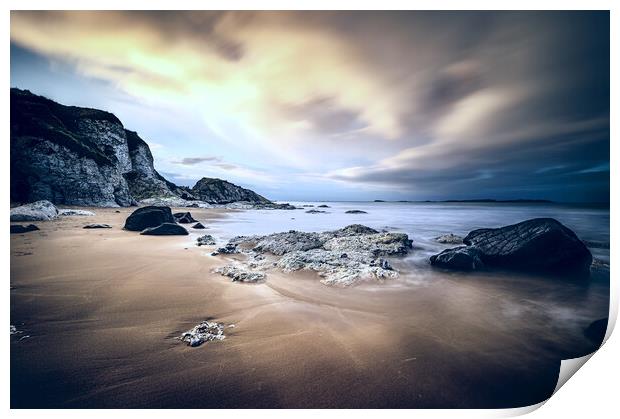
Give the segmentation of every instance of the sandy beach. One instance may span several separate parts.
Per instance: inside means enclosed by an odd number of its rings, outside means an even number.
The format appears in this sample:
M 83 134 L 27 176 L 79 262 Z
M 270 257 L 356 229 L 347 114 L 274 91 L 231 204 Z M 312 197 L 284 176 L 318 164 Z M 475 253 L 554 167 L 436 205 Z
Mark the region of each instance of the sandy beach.
M 342 288 L 325 286 L 311 273 L 285 274 L 271 270 L 264 284 L 236 284 L 211 270 L 225 264 L 226 256 L 208 256 L 213 247 L 196 247 L 191 236 L 144 236 L 121 229 L 125 219 L 133 209 L 93 209 L 95 217 L 66 217 L 38 224 L 40 231 L 11 236 L 11 321 L 22 333 L 11 337 L 11 407 L 24 407 L 200 407 L 376 408 L 383 407 L 516 407 L 536 403 L 549 396 L 555 387 L 560 357 L 571 357 L 591 352 L 595 346 L 572 329 L 563 329 L 551 305 L 538 313 L 533 302 L 523 305 L 532 289 L 548 298 L 566 301 L 566 295 L 546 295 L 543 283 L 534 278 L 495 279 L 471 275 L 465 280 L 449 273 L 423 286 L 407 287 L 399 280 Z M 189 348 L 176 337 L 207 318 L 225 324 L 226 340 Z M 604 317 L 607 306 L 581 285 L 567 285 L 579 288 L 574 302 L 591 307 Z M 192 209 L 192 215 L 205 223 L 226 215 L 226 210 Z M 92 222 L 110 223 L 112 229 L 86 230 L 81 227 Z M 578 325 L 587 325 L 591 318 L 578 318 Z

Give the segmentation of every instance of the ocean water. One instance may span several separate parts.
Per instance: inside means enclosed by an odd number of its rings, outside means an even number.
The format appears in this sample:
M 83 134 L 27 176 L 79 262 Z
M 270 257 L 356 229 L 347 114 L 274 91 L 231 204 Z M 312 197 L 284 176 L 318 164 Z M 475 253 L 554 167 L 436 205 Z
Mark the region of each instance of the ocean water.
M 609 208 L 591 206 L 538 203 L 412 203 L 390 202 L 291 202 L 294 206 L 311 205 L 315 206 L 296 210 L 253 210 L 234 212 L 221 219 L 211 222 L 213 235 L 223 240 L 239 235 L 266 234 L 290 230 L 307 231 L 321 231 L 337 229 L 356 222 L 377 229 L 407 233 L 414 242 L 416 249 L 407 259 L 413 263 L 452 245 L 445 245 L 437 243 L 434 238 L 440 235 L 450 233 L 465 236 L 469 231 L 479 228 L 493 228 L 512 224 L 532 218 L 545 217 L 555 218 L 574 231 L 582 240 L 598 243 L 591 250 L 595 257 L 604 261 L 609 262 Z M 345 214 L 346 210 L 365 210 L 368 214 Z M 310 209 L 326 210 L 326 213 L 310 214 L 305 212 Z M 316 208 L 324 204 L 330 208 Z

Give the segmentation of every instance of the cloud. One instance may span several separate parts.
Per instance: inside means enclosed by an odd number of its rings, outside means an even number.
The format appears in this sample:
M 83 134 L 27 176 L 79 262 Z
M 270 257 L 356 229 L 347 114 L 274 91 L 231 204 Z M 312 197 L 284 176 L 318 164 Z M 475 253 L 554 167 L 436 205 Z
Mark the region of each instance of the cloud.
M 220 162 L 221 160 L 220 158 L 211 156 L 209 157 L 187 157 L 177 161 L 173 161 L 174 164 L 178 164 L 188 166 L 190 166 L 206 162 Z
M 552 191 L 552 182 L 560 188 L 574 187 L 563 176 L 597 177 L 601 191 L 609 186 L 603 172 L 592 171 L 609 158 L 609 15 L 605 12 L 556 13 L 552 12 L 73 12 L 12 11 L 11 16 L 11 42 L 74 68 L 83 76 L 103 80 L 142 104 L 175 112 L 161 111 L 161 118 L 179 118 L 178 124 L 200 121 L 212 135 L 202 140 L 207 153 L 167 162 L 195 175 L 205 171 L 274 183 L 292 179 L 299 170 L 312 181 L 396 189 L 413 194 L 477 193 L 488 190 L 520 191 L 529 185 L 534 189 Z M 207 156 L 222 153 L 229 161 Z M 584 195 L 593 185 L 582 186 Z

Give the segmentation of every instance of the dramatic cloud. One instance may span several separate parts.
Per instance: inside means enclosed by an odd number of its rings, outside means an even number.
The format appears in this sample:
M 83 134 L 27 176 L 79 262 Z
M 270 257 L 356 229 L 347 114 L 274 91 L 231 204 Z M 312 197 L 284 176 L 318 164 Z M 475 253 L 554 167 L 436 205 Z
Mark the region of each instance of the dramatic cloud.
M 166 170 L 192 177 L 205 170 L 250 181 L 264 181 L 274 188 L 283 182 L 316 191 L 338 188 L 350 199 L 369 197 L 378 190 L 395 197 L 424 199 L 459 196 L 528 197 L 576 200 L 608 200 L 609 176 L 609 14 L 605 12 L 83 12 L 36 12 L 11 12 L 11 45 L 46 58 L 57 67 L 69 66 L 81 79 L 100 80 L 141 109 L 128 111 L 129 119 L 146 127 L 163 147 L 154 152 Z M 26 70 L 22 76 L 12 73 L 12 78 L 29 83 L 40 78 Z M 78 97 L 86 94 L 66 83 L 66 90 Z M 277 187 L 283 198 L 294 190 Z

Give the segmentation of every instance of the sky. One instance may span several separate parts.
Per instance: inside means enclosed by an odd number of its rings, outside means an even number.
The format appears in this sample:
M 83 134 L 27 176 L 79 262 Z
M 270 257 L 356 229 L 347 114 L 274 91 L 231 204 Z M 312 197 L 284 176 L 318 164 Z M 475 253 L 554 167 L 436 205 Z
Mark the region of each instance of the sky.
M 546 199 L 565 202 L 609 202 L 609 12 L 309 12 L 93 11 L 83 12 L 11 11 L 11 86 L 26 89 L 64 104 L 97 108 L 113 112 L 128 129 L 136 131 L 150 146 L 158 172 L 177 184 L 191 186 L 202 177 L 220 177 L 276 200 L 354 200 L 531 199 Z

